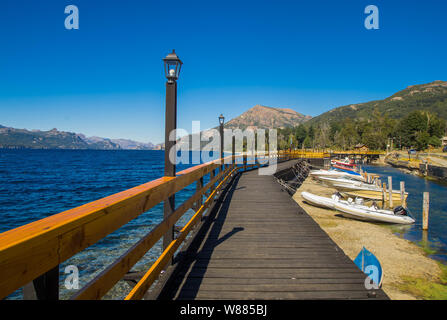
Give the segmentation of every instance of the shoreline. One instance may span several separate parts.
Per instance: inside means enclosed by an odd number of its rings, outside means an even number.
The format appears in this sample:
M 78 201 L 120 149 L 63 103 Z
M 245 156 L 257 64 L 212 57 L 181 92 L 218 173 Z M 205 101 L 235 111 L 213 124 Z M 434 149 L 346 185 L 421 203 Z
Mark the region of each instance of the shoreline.
M 384 275 L 382 288 L 391 300 L 405 300 L 447 298 L 446 274 L 447 268 L 443 268 L 439 263 L 428 257 L 423 249 L 410 241 L 396 236 L 388 225 L 372 223 L 341 217 L 337 211 L 312 206 L 303 201 L 300 193 L 304 191 L 310 192 L 318 195 L 330 197 L 336 190 L 323 185 L 309 176 L 297 190 L 293 198 L 347 255 L 353 261 L 364 246 L 380 260 Z M 396 226 L 400 228 L 406 226 Z

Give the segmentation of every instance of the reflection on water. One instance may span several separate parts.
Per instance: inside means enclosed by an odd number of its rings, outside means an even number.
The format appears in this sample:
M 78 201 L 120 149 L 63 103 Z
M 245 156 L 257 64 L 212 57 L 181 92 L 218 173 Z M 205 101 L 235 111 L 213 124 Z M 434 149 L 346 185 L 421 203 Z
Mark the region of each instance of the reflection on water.
M 407 201 L 408 207 L 416 220 L 415 224 L 409 226 L 405 225 L 391 226 L 392 230 L 397 234 L 406 239 L 421 245 L 429 253 L 433 253 L 428 256 L 446 263 L 447 263 L 447 184 L 430 180 L 417 176 L 405 173 L 395 168 L 379 166 L 363 166 L 363 169 L 370 173 L 378 173 L 381 177 L 382 181 L 387 181 L 387 177 L 391 175 L 393 182 L 393 189 L 400 189 L 400 181 L 405 181 L 405 188 L 409 195 Z M 422 232 L 422 214 L 423 192 L 430 192 L 429 228 L 428 232 Z

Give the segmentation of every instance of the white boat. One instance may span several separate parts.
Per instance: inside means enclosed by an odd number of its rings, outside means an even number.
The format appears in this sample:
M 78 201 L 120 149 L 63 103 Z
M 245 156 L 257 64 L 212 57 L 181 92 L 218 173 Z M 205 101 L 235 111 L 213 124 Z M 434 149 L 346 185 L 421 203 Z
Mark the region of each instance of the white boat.
M 356 175 L 341 171 L 335 170 L 314 170 L 310 172 L 310 176 L 311 175 L 317 178 L 322 177 L 345 178 L 349 178 L 354 179 L 359 181 L 363 181 L 366 179 L 360 175 Z
M 383 190 L 383 189 L 374 185 L 359 184 L 337 183 L 332 183 L 332 186 L 338 190 L 339 191 L 372 191 L 377 193 L 382 194 Z M 396 196 L 400 197 L 400 190 L 392 190 L 393 197 Z M 388 196 L 389 191 L 387 188 L 386 193 Z M 406 191 L 405 196 L 408 196 L 408 193 Z
M 375 185 L 369 184 L 361 181 L 350 179 L 350 177 L 342 177 L 338 178 L 334 177 L 329 177 L 319 176 L 318 179 L 328 184 L 333 185 L 337 184 L 349 186 L 359 186 L 367 187 L 371 186 L 372 187 L 376 187 Z
M 339 195 L 335 194 L 331 198 L 318 196 L 307 192 L 302 192 L 301 195 L 306 201 L 313 205 L 325 208 L 334 209 L 340 212 L 344 216 L 360 220 L 377 222 L 381 222 L 399 224 L 413 224 L 415 221 L 407 210 L 401 207 L 396 207 L 393 211 L 389 210 L 379 209 L 375 206 L 370 207 L 363 204 L 363 199 L 357 198 L 354 202 L 351 198 L 346 201 L 340 199 Z

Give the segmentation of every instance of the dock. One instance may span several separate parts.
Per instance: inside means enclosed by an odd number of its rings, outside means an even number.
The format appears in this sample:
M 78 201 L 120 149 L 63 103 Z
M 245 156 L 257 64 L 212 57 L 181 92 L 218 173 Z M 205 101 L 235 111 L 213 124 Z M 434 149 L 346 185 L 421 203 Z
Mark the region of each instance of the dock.
M 358 268 L 315 222 L 290 196 L 276 181 L 274 176 L 259 175 L 257 169 L 238 174 L 216 205 L 209 218 L 211 222 L 205 226 L 182 254 L 182 259 L 178 262 L 169 278 L 158 293 L 151 292 L 145 296 L 149 299 L 179 299 L 183 300 L 206 299 L 346 299 L 388 299 L 382 290 L 367 291 L 364 284 L 366 276 Z M 293 165 L 295 161 L 291 160 L 278 165 L 278 171 Z

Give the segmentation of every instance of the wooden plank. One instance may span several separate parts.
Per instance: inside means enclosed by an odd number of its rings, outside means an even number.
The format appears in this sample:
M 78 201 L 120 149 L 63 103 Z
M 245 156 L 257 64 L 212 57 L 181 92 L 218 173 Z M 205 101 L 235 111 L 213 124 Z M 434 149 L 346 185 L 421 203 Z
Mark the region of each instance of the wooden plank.
M 257 300 L 261 299 L 272 300 L 283 300 L 287 299 L 292 300 L 297 300 L 301 299 L 306 300 L 315 300 L 319 299 L 324 300 L 339 300 L 362 299 L 368 299 L 370 298 L 366 290 L 359 290 L 355 291 L 326 291 L 294 292 L 283 292 L 279 295 L 278 292 L 253 292 L 223 291 L 225 292 L 217 291 L 200 291 L 195 294 L 195 292 L 182 292 L 175 298 L 181 300 L 190 300 L 194 299 L 201 300 Z M 382 296 L 378 296 L 379 300 Z

